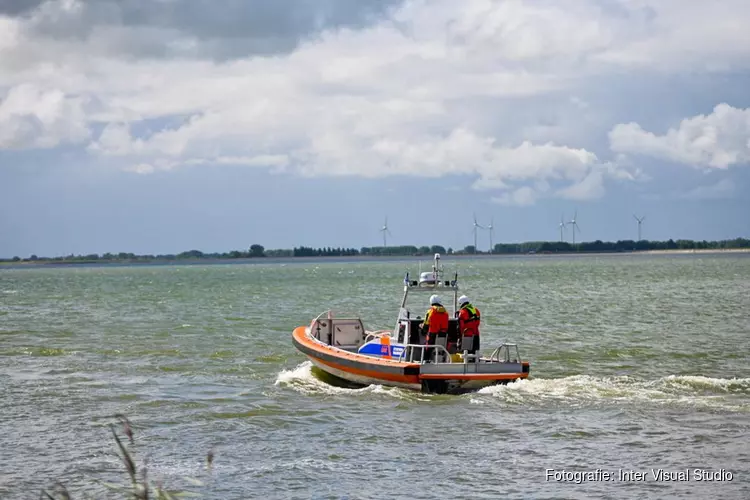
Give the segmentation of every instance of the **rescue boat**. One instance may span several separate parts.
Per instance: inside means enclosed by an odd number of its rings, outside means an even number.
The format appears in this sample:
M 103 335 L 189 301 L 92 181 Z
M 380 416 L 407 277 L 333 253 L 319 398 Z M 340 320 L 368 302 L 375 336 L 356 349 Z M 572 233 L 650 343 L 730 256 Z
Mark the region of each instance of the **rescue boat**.
M 418 280 L 410 280 L 408 271 L 403 282 L 403 295 L 394 330 L 367 331 L 362 320 L 358 315 L 339 315 L 332 310 L 325 311 L 313 319 L 309 325 L 296 327 L 292 333 L 293 345 L 317 367 L 328 374 L 352 384 L 363 386 L 377 384 L 416 390 L 426 393 L 455 394 L 473 391 L 490 385 L 503 384 L 529 377 L 530 363 L 521 359 L 517 344 L 501 343 L 487 357 L 479 351 L 473 354 L 461 349 L 462 344 L 467 345 L 459 331 L 457 318 L 459 285 L 457 271 L 452 280 L 444 280 L 439 254 L 435 254 L 432 271 L 421 272 Z M 443 304 L 450 314 L 448 335 L 437 337 L 435 345 L 424 346 L 425 338 L 420 329 L 423 318 L 412 315 L 408 305 L 408 298 L 426 294 L 452 295 L 452 304 Z M 426 300 L 422 299 L 416 307 L 425 310 Z

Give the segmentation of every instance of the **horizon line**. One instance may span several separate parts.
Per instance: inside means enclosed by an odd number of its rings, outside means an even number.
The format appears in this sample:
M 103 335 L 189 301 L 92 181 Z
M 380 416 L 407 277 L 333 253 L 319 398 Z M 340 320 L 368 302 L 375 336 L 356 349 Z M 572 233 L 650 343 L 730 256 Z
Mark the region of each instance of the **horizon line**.
M 597 240 L 572 243 L 567 241 L 553 240 L 543 240 L 508 243 L 495 243 L 491 248 L 484 250 L 467 245 L 459 249 L 442 245 L 405 245 L 346 247 L 321 246 L 317 247 L 302 245 L 289 248 L 267 248 L 257 243 L 249 246 L 244 250 L 237 250 L 206 252 L 196 249 L 184 250 L 176 253 L 138 254 L 131 252 L 116 252 L 70 254 L 51 257 L 37 255 L 33 253 L 27 258 L 22 258 L 17 255 L 10 257 L 0 257 L 0 262 L 63 260 L 72 258 L 79 259 L 84 258 L 102 260 L 145 258 L 154 259 L 177 258 L 178 256 L 200 258 L 230 258 L 282 256 L 290 252 L 325 252 L 329 255 L 320 256 L 382 256 L 384 251 L 393 256 L 423 255 L 429 253 L 439 253 L 448 255 L 514 253 L 521 249 L 528 250 L 561 246 L 574 252 L 587 251 L 580 247 L 602 246 L 612 246 L 623 249 L 622 245 L 635 245 L 631 250 L 659 250 L 658 246 L 666 245 L 672 247 L 662 249 L 705 249 L 709 246 L 717 249 L 724 248 L 727 243 L 735 243 L 737 248 L 750 248 L 750 240 L 744 237 L 716 240 L 669 239 L 665 240 L 635 240 L 631 239 L 611 241 Z M 394 254 L 395 250 L 409 253 Z M 311 254 L 294 256 L 319 256 Z M 340 255 L 330 255 L 335 251 Z M 557 251 L 563 248 L 552 248 Z M 508 251 L 515 247 L 516 251 Z M 680 244 L 687 245 L 680 248 Z M 265 255 L 269 253 L 277 255 Z

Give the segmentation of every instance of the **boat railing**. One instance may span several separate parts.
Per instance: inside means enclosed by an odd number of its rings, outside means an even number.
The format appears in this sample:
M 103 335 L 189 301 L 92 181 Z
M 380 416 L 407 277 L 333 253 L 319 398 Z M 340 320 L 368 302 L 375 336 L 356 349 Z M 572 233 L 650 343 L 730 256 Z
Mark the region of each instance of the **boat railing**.
M 361 322 L 361 317 L 357 314 L 347 311 L 342 311 L 330 309 L 327 309 L 316 316 L 312 321 L 313 322 L 332 319 L 337 320 L 360 320 Z
M 503 343 L 498 347 L 494 350 L 490 356 L 490 362 L 497 361 L 495 362 L 514 363 L 521 362 L 521 358 L 519 352 L 517 344 Z M 515 358 L 511 358 L 511 354 L 513 350 L 515 353 Z
M 438 353 L 441 353 L 446 361 L 441 361 L 447 363 L 451 363 L 452 361 L 451 355 L 444 346 L 437 344 L 426 345 L 424 344 L 403 344 L 403 349 L 397 359 L 398 362 L 407 362 L 411 363 L 415 362 L 415 357 L 418 356 L 417 361 L 424 364 L 425 358 L 425 351 L 428 350 L 431 352 L 431 359 L 437 363 Z
M 363 323 L 360 317 L 355 314 L 342 314 L 330 309 L 321 313 L 313 319 L 310 325 L 310 332 L 313 337 L 324 344 L 332 346 L 346 346 L 361 345 L 366 331 Z

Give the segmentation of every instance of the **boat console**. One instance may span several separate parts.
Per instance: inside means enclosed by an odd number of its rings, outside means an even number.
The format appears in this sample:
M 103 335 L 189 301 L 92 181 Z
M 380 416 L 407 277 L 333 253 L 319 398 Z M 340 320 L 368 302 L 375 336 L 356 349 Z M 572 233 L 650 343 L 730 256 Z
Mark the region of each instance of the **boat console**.
M 424 344 L 426 337 L 421 331 L 420 325 L 424 319 L 420 315 L 415 318 L 410 318 L 404 322 L 399 323 L 405 325 L 404 330 L 399 327 L 396 339 L 398 343 L 419 344 Z M 446 347 L 451 354 L 457 353 L 457 348 L 459 341 L 459 327 L 457 318 L 450 318 L 447 334 L 445 341 Z

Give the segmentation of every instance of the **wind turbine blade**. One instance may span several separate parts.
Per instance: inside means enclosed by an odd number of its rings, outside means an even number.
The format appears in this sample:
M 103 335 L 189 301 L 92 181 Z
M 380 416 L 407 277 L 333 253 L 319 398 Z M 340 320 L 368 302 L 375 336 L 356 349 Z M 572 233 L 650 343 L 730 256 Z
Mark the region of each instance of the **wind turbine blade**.
M 641 221 L 634 213 L 633 216 L 635 219 L 636 220 L 639 222 Z

